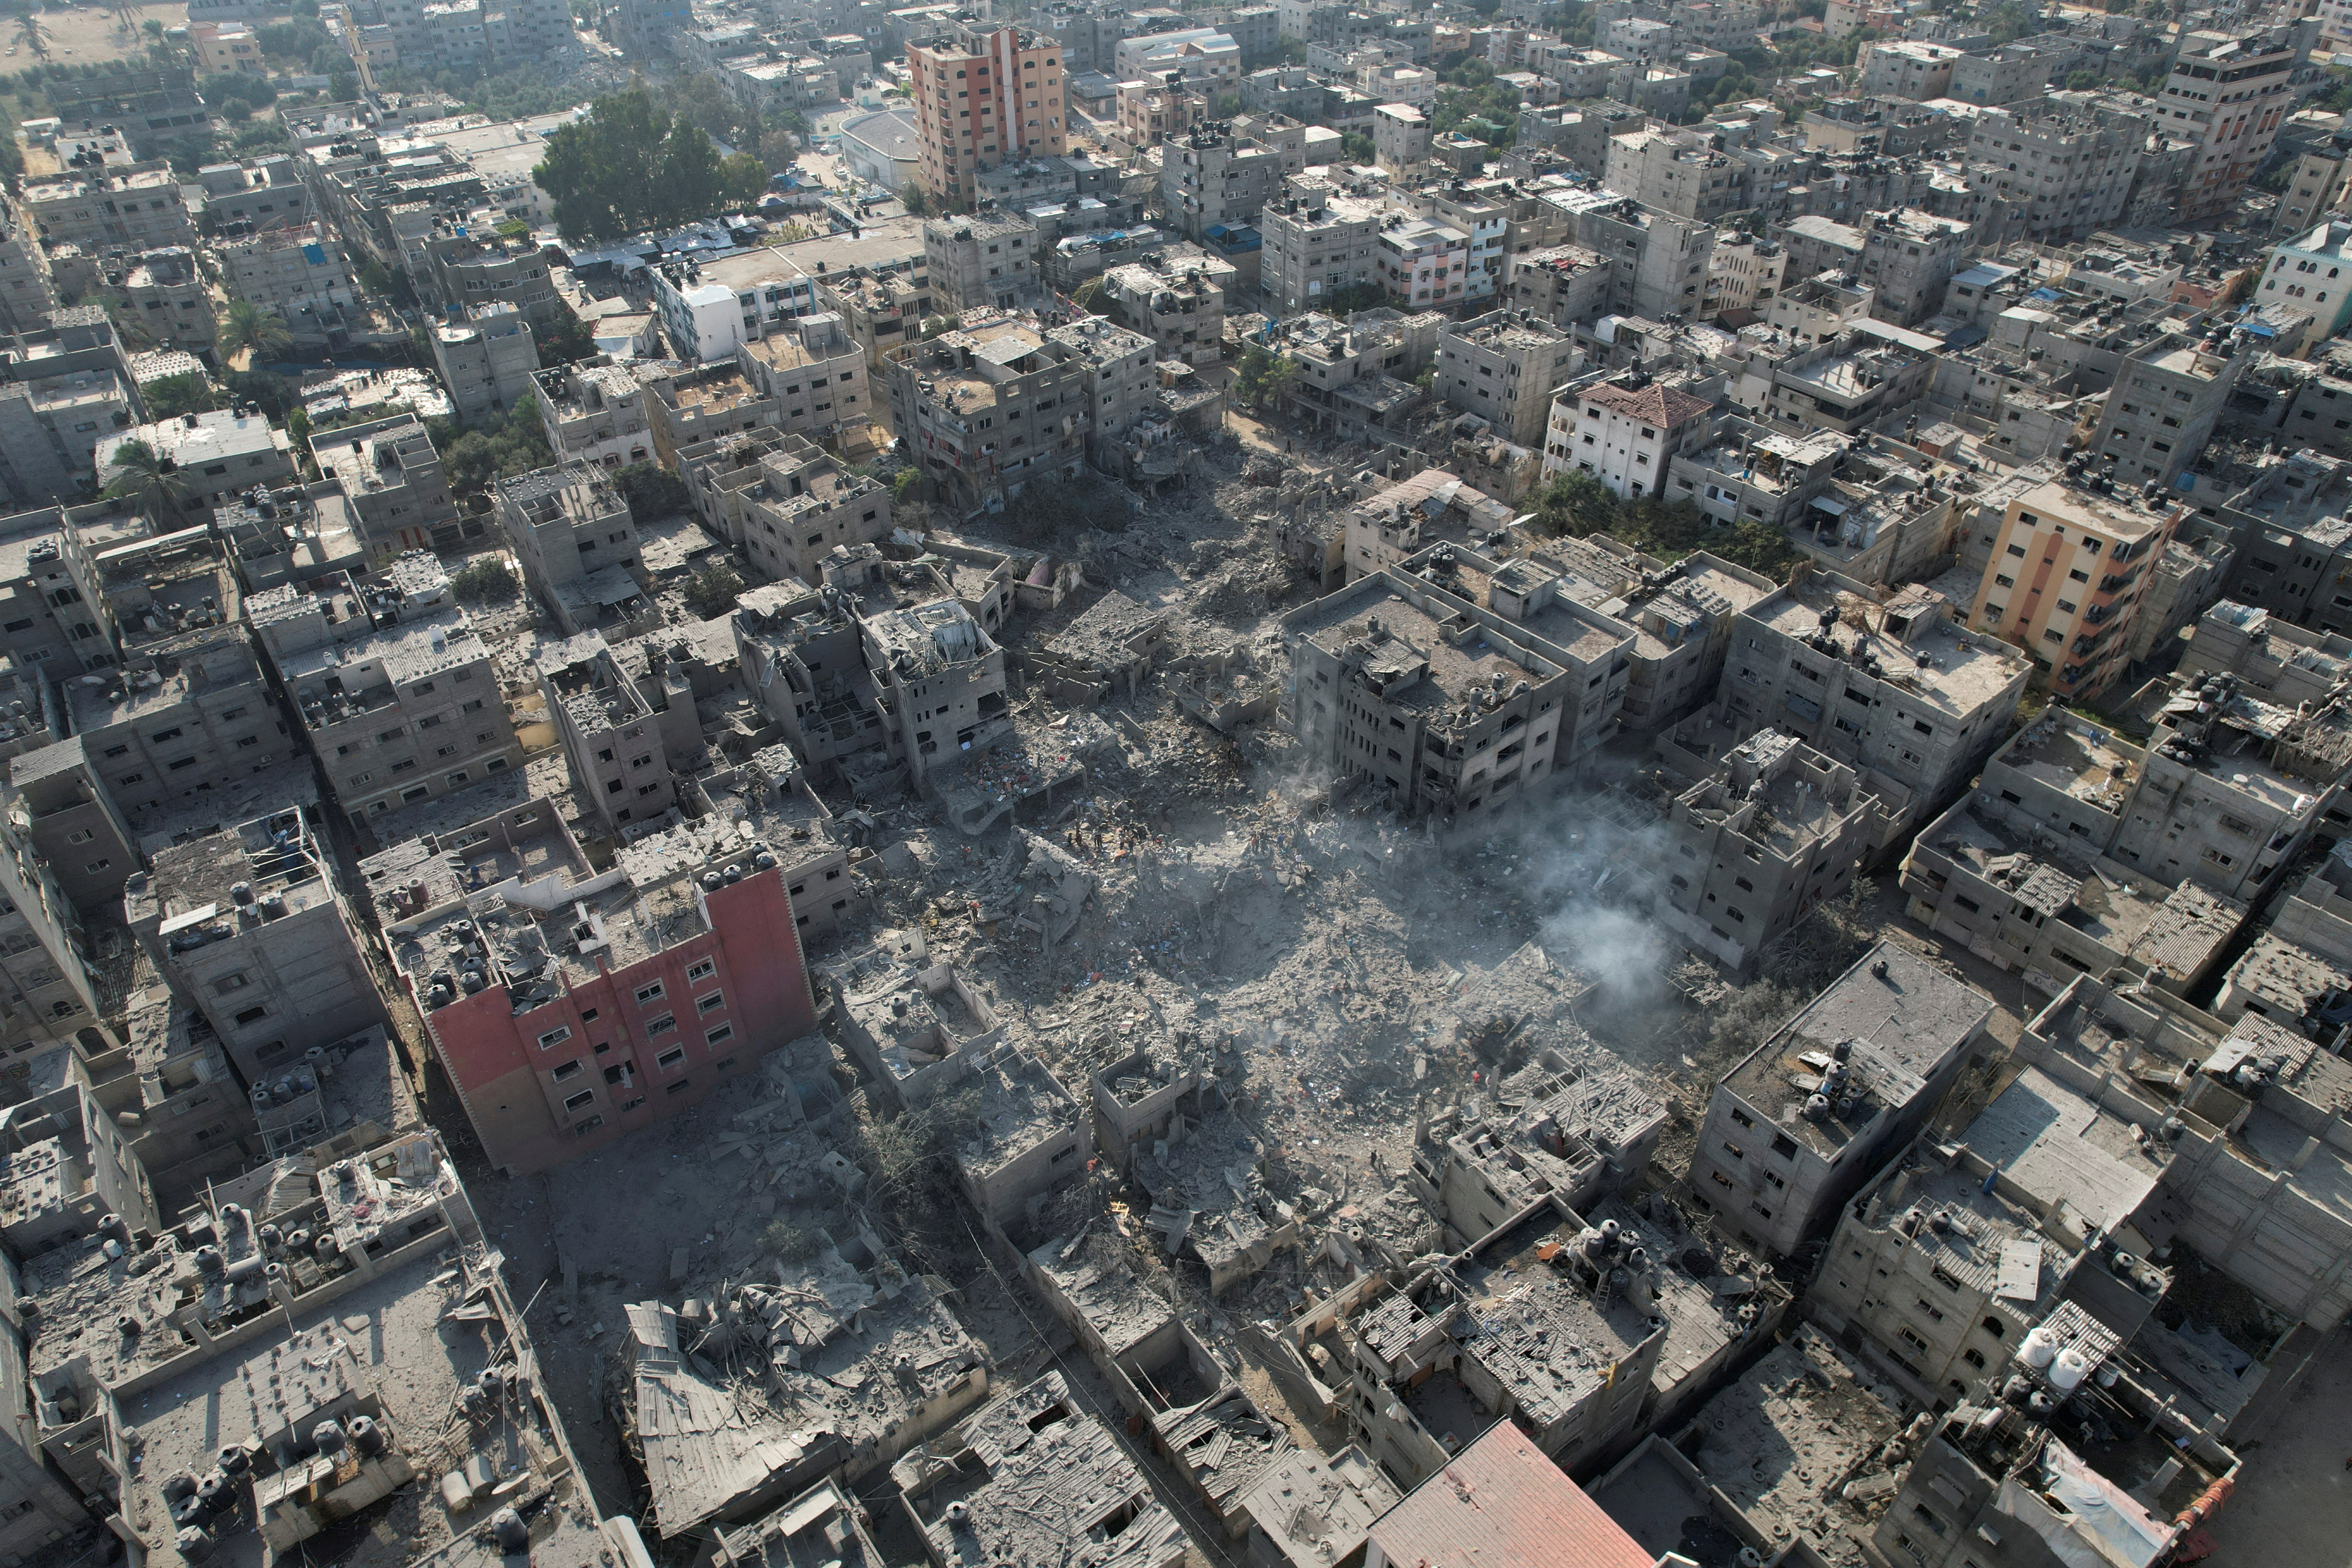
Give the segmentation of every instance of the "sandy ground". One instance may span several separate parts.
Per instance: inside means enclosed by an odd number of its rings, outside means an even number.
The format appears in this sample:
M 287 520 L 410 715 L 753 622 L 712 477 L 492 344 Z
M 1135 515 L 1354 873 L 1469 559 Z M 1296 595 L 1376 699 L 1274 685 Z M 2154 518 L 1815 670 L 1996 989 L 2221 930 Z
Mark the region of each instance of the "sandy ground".
M 144 56 L 148 41 L 140 24 L 151 18 L 162 21 L 166 28 L 184 26 L 187 17 L 184 1 L 136 5 L 132 31 L 120 33 L 113 11 L 90 5 L 50 6 L 40 11 L 40 21 L 49 37 L 52 63 L 63 64 L 94 63 L 119 57 Z M 13 19 L 0 32 L 5 42 L 5 69 L 15 71 L 35 62 L 30 54 L 19 46 L 16 25 Z

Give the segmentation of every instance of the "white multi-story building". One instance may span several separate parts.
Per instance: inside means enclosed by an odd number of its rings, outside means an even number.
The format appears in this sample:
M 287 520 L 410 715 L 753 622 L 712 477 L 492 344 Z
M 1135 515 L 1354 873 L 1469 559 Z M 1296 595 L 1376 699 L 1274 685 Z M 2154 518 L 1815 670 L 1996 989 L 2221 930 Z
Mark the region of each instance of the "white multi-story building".
M 1712 405 L 1682 390 L 1657 383 L 1638 369 L 1579 388 L 1564 388 L 1553 403 L 1542 470 L 1545 479 L 1570 470 L 1589 471 L 1620 497 L 1635 498 L 1662 493 L 1673 458 L 1706 447 L 1712 428 Z

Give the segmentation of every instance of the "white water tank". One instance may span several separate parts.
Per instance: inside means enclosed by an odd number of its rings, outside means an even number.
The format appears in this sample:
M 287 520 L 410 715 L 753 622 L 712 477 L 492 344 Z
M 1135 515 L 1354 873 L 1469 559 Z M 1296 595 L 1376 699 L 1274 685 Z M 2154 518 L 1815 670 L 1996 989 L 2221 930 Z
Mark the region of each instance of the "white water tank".
M 2057 1340 L 2045 1327 L 2038 1326 L 2025 1337 L 2019 1352 L 2020 1359 L 2028 1368 L 2037 1371 L 2049 1368 L 2057 1353 Z
M 2091 1366 L 2089 1360 L 2079 1348 L 2069 1346 L 2056 1356 L 2049 1373 L 2050 1386 L 2061 1393 L 2070 1393 L 2078 1387 L 2090 1373 Z

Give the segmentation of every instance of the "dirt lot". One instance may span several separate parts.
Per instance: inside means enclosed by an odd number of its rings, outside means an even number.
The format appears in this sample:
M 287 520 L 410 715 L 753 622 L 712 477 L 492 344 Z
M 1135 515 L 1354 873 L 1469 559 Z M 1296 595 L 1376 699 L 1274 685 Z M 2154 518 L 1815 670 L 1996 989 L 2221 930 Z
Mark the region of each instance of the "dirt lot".
M 187 17 L 184 0 L 174 3 L 141 4 L 133 7 L 134 26 L 129 32 L 120 31 L 114 11 L 93 5 L 46 6 L 40 13 L 40 22 L 49 36 L 52 64 L 95 64 L 113 58 L 143 57 L 148 42 L 140 25 L 151 18 L 162 21 L 166 28 L 184 26 Z M 34 62 L 30 55 L 20 47 L 14 21 L 5 29 L 5 69 L 14 72 Z

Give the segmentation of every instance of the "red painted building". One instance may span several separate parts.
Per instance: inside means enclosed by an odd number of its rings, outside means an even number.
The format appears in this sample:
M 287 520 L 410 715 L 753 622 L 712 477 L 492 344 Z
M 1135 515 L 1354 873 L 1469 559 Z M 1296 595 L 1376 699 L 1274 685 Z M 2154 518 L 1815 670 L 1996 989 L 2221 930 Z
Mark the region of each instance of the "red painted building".
M 754 1070 L 766 1051 L 815 1029 L 814 1005 L 785 879 L 790 869 L 743 822 L 694 822 L 623 847 L 614 870 L 594 874 L 551 806 L 533 801 L 464 829 L 394 847 L 362 866 L 395 961 L 488 1159 L 511 1175 L 544 1171 L 698 1102 L 723 1080 Z

